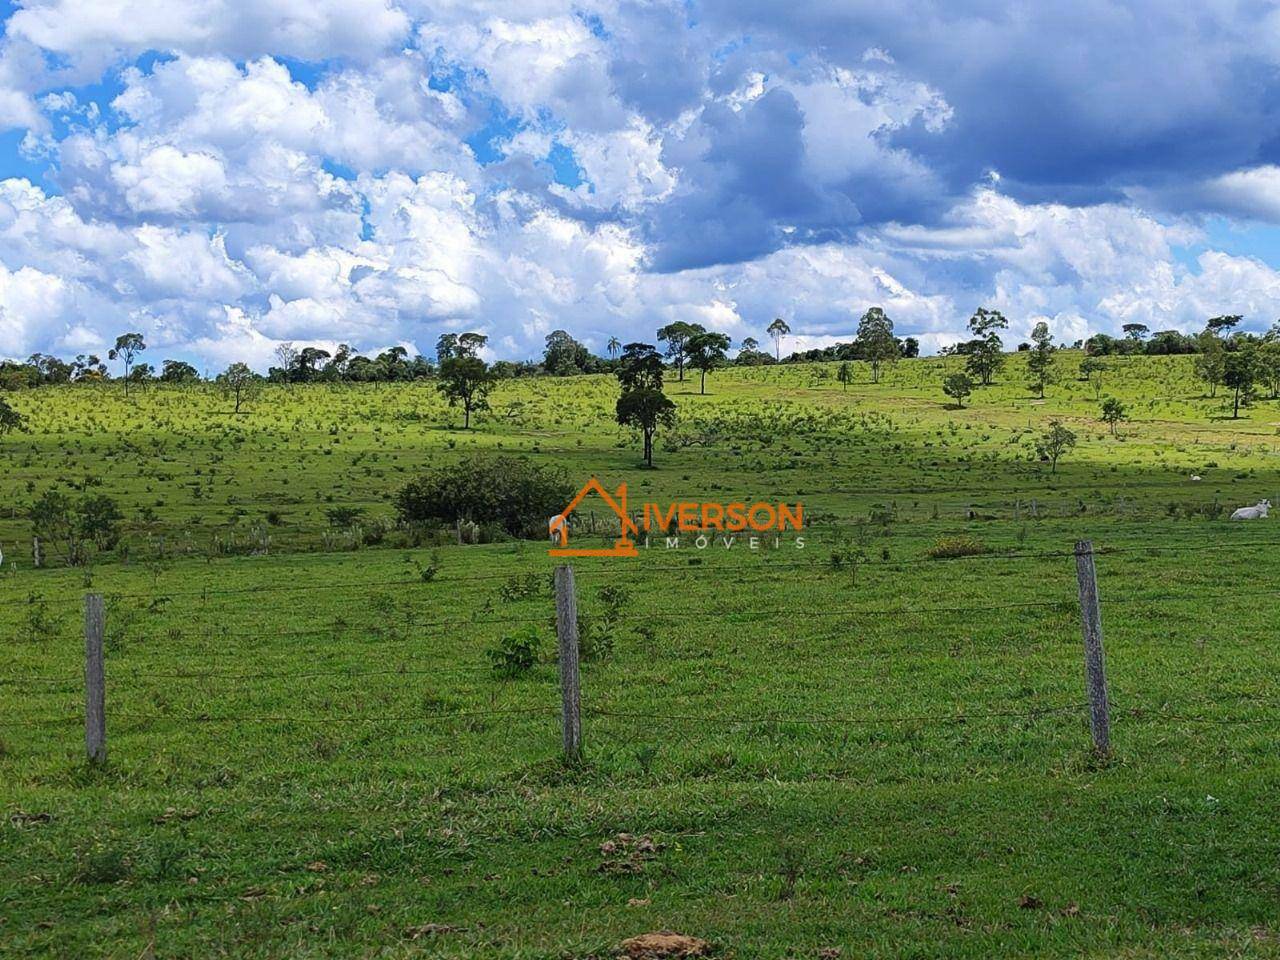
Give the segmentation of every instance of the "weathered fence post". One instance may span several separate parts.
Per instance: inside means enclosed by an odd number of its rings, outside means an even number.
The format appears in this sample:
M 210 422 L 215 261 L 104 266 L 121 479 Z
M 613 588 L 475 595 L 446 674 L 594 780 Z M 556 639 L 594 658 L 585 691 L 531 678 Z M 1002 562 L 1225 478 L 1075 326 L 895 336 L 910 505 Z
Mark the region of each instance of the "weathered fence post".
M 1110 753 L 1108 693 L 1105 672 L 1102 628 L 1092 541 L 1078 541 L 1075 545 L 1075 554 L 1085 658 L 1085 678 L 1090 711 L 1090 725 L 1095 750 L 1102 755 Z
M 34 567 L 38 568 L 42 567 L 43 561 L 43 555 L 42 546 L 39 537 L 37 536 L 33 538 L 33 555 Z
M 581 753 L 581 720 L 578 625 L 573 568 L 567 564 L 558 566 L 555 571 L 556 621 L 559 646 L 559 664 L 562 698 L 563 747 L 566 758 L 572 761 L 579 760 Z
M 103 645 L 105 622 L 105 613 L 102 595 L 90 594 L 85 599 L 85 740 L 88 759 L 91 764 L 103 764 L 106 759 L 105 683 Z

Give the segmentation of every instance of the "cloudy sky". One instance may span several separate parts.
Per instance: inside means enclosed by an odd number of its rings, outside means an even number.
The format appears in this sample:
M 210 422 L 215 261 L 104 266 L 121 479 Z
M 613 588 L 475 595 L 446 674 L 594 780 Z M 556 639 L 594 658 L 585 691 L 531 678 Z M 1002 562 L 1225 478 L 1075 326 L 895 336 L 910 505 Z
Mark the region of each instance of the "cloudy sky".
M 494 356 L 535 357 L 547 332 L 564 327 L 600 351 L 609 337 L 651 339 L 654 327 L 681 318 L 758 339 L 774 315 L 790 321 L 792 348 L 847 337 L 867 306 L 883 305 L 902 335 L 917 335 L 929 351 L 954 340 L 977 305 L 1004 310 L 1018 337 L 1045 318 L 1062 341 L 1132 321 L 1190 330 L 1215 313 L 1242 313 L 1253 330 L 1280 318 L 1280 10 L 1272 3 L 1225 0 L 1049 3 L 991 0 L 614 2 L 610 0 L 28 0 L 0 6 L 0 356 L 100 351 L 122 330 L 142 330 L 154 359 L 185 356 L 211 370 L 241 358 L 263 368 L 280 340 L 376 350 L 399 343 L 429 354 L 441 331 L 475 329 L 491 334 Z

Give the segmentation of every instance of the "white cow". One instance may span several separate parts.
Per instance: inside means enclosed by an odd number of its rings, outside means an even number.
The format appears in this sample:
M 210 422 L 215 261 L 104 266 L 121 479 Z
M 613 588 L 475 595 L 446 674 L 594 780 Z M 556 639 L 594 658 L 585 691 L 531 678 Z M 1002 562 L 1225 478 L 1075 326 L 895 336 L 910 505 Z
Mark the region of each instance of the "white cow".
M 1230 520 L 1251 520 L 1262 519 L 1267 517 L 1270 505 L 1269 500 L 1264 499 L 1255 506 L 1251 507 L 1243 507 L 1234 511 L 1231 516 Z
M 549 537 L 552 543 L 559 542 L 561 525 L 563 526 L 567 537 L 570 528 L 569 518 L 562 515 L 556 515 L 549 518 L 548 522 L 549 532 Z
M 1189 479 L 1192 482 L 1202 482 L 1202 477 L 1198 475 L 1191 475 Z

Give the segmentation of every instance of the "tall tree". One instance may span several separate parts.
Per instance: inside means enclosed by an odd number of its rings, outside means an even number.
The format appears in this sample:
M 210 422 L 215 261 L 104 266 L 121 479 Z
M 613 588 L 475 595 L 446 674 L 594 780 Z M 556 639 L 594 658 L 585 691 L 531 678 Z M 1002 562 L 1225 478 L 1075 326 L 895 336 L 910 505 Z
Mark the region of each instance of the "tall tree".
M 1052 338 L 1047 322 L 1041 321 L 1034 326 L 1031 336 L 1033 346 L 1026 363 L 1031 380 L 1028 387 L 1037 391 L 1039 397 L 1043 398 L 1046 385 L 1048 381 L 1054 359 Z
M 855 344 L 861 354 L 871 366 L 874 382 L 879 383 L 881 364 L 895 361 L 898 357 L 898 346 L 893 334 L 893 323 L 880 307 L 870 307 L 859 322 L 855 339 Z
M 437 388 L 448 401 L 451 407 L 461 405 L 464 410 L 464 429 L 470 429 L 470 416 L 475 411 L 488 409 L 488 395 L 495 381 L 495 377 L 485 362 L 477 356 L 452 356 L 440 363 Z
M 109 352 L 107 357 L 111 360 L 122 359 L 124 366 L 124 381 L 126 398 L 129 393 L 130 374 L 133 363 L 138 354 L 146 350 L 146 345 L 141 334 L 136 332 L 131 332 L 120 335 L 116 340 L 115 345 Z
M 1193 368 L 1196 376 L 1207 383 L 1210 389 L 1210 397 L 1216 397 L 1216 389 L 1222 382 L 1225 366 L 1225 347 L 1221 339 L 1210 330 L 1207 329 L 1196 337 L 1199 350 L 1193 361 Z
M 973 393 L 973 383 L 969 376 L 961 372 L 953 372 L 944 378 L 942 387 L 944 394 L 954 399 L 958 407 L 963 408 L 965 399 Z
M 1036 450 L 1041 459 L 1051 461 L 1051 472 L 1056 474 L 1056 467 L 1060 458 L 1074 448 L 1077 439 L 1075 433 L 1069 429 L 1059 420 L 1052 420 L 1047 431 L 1036 442 Z
M 1258 379 L 1267 385 L 1270 397 L 1274 399 L 1280 396 L 1280 341 L 1268 337 L 1259 345 L 1257 357 Z
M 607 351 L 611 360 L 616 359 L 621 347 L 621 343 L 616 336 L 610 336 L 610 337 L 607 343 Z
M 1223 367 L 1223 384 L 1233 390 L 1233 419 L 1238 418 L 1240 405 L 1251 403 L 1257 372 L 1257 360 L 1256 349 L 1251 343 L 1226 354 Z
M 767 332 L 773 339 L 775 343 L 776 359 L 780 362 L 780 345 L 783 338 L 791 333 L 791 329 L 787 323 L 781 318 L 775 318 L 767 328 Z
M 593 359 L 588 349 L 564 330 L 556 330 L 545 337 L 544 367 L 549 374 L 556 376 L 568 376 L 584 372 L 590 366 Z
M 1124 405 L 1118 398 L 1108 397 L 1102 402 L 1101 413 L 1101 419 L 1109 424 L 1111 435 L 1116 436 L 1117 424 L 1125 419 L 1127 415 Z
M 283 341 L 276 346 L 274 353 L 280 373 L 271 372 L 273 381 L 282 379 L 286 383 L 291 381 L 293 371 L 297 363 L 299 353 L 292 341 Z
M 966 371 L 984 386 L 991 386 L 995 374 L 1004 363 L 1003 342 L 998 332 L 1008 328 L 1008 320 L 998 311 L 979 307 L 968 322 L 968 327 L 974 337 L 963 346 L 962 352 L 967 356 Z
M 847 392 L 848 385 L 852 382 L 853 378 L 852 368 L 849 362 L 842 362 L 837 372 L 837 380 L 842 384 L 843 390 Z
M 1149 333 L 1149 327 L 1144 324 L 1136 322 L 1123 324 L 1122 330 L 1126 337 L 1131 340 L 1137 342 L 1141 342 L 1146 338 Z
M 701 372 L 700 393 L 705 395 L 706 376 L 708 372 L 727 364 L 727 351 L 730 346 L 730 337 L 722 333 L 711 331 L 697 333 L 686 342 L 686 350 L 689 364 Z
M 675 405 L 663 392 L 664 367 L 662 359 L 652 345 L 631 342 L 624 347 L 616 375 L 622 389 L 616 407 L 616 419 L 619 424 L 639 429 L 643 437 L 643 454 L 646 466 L 653 467 L 653 437 L 659 427 L 669 427 L 675 423 Z
M 705 331 L 701 325 L 680 321 L 675 321 L 657 330 L 657 339 L 667 344 L 666 356 L 674 362 L 678 371 L 678 379 L 683 382 L 685 365 L 688 355 L 688 343 L 696 335 Z
M 239 415 L 243 403 L 251 400 L 262 391 L 262 379 L 241 361 L 232 364 L 215 379 L 222 395 L 234 401 L 234 413 Z
M 1081 378 L 1094 385 L 1095 400 L 1100 399 L 1104 376 L 1107 370 L 1107 364 L 1099 358 L 1091 356 L 1087 356 L 1080 361 L 1079 370 Z

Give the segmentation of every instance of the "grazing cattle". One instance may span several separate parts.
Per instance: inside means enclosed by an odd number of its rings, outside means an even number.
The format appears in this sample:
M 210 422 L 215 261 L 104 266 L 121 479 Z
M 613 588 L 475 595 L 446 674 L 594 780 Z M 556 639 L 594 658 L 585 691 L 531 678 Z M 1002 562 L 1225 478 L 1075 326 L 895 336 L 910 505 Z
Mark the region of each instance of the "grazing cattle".
M 560 532 L 562 525 L 566 538 L 570 529 L 569 518 L 562 515 L 556 515 L 549 518 L 548 523 L 550 542 L 555 543 L 560 542 Z
M 1230 519 L 1233 520 L 1251 520 L 1262 519 L 1267 517 L 1270 505 L 1269 500 L 1262 500 L 1256 506 L 1250 507 L 1242 507 L 1233 512 Z
M 1189 479 L 1192 482 L 1201 482 L 1202 477 L 1198 475 L 1191 475 Z

